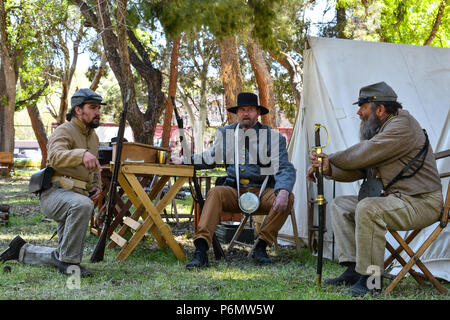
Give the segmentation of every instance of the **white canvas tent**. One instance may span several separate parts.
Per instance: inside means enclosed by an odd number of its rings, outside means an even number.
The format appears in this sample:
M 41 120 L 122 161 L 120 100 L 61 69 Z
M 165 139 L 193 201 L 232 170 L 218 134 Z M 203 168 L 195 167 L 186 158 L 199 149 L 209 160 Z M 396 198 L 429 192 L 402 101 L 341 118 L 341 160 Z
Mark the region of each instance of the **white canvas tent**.
M 303 91 L 300 108 L 289 146 L 289 155 L 297 171 L 297 179 L 294 187 L 295 201 L 295 209 L 300 238 L 306 245 L 308 236 L 307 217 L 307 199 L 316 199 L 316 185 L 308 182 L 305 177 L 309 163 L 308 156 L 309 148 L 314 146 L 314 124 L 319 123 L 327 127 L 330 135 L 330 144 L 324 149 L 324 153 L 332 153 L 346 148 L 358 142 L 360 120 L 356 114 L 357 106 L 351 104 L 356 101 L 361 87 L 381 81 L 385 81 L 395 90 L 404 109 L 408 110 L 427 131 L 434 152 L 450 149 L 450 49 L 432 47 L 323 38 L 308 38 L 310 49 L 305 50 L 304 57 Z M 447 227 L 425 253 L 422 260 L 434 275 L 450 281 L 450 227 Z M 324 249 L 324 256 L 331 259 L 333 250 L 333 238 L 330 214 L 328 210 Z M 341 183 L 335 184 L 335 196 L 357 194 L 361 182 Z M 413 250 L 418 248 L 417 242 L 422 242 L 435 226 L 435 224 L 422 231 L 411 244 Z M 325 198 L 330 204 L 333 197 L 333 181 L 324 180 Z M 289 218 L 279 233 L 281 239 L 292 237 L 292 226 Z M 450 172 L 450 159 L 438 161 L 439 172 Z M 443 180 L 444 192 L 447 188 L 448 180 Z M 339 248 L 334 246 L 336 259 Z M 387 237 L 388 241 L 395 243 L 393 238 Z M 321 135 L 322 141 L 326 139 L 326 135 Z M 314 213 L 317 217 L 317 206 Z

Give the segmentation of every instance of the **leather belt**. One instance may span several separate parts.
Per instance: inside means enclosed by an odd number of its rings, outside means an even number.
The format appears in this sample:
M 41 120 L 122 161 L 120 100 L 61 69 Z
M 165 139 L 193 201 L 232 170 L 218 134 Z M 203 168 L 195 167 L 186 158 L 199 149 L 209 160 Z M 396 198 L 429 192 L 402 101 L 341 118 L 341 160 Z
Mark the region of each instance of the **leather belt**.
M 67 176 L 53 176 L 51 181 L 54 182 L 59 182 L 62 188 L 69 189 L 77 188 L 85 190 L 87 190 L 88 184 L 87 182 L 80 180 Z

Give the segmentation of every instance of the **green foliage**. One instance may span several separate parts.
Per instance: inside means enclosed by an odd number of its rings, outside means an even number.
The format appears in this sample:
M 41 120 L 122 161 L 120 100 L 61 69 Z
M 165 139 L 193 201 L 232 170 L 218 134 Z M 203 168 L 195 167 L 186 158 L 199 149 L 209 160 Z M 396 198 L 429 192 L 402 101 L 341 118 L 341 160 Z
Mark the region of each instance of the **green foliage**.
M 173 39 L 183 32 L 204 27 L 218 39 L 235 34 L 241 34 L 248 32 L 266 48 L 270 48 L 274 50 L 278 48 L 274 34 L 274 29 L 277 25 L 279 16 L 278 13 L 282 7 L 285 0 L 209 0 L 169 0 L 159 1 L 153 0 L 139 3 L 143 9 L 143 19 L 152 21 L 156 24 L 156 19 L 160 22 L 164 29 L 168 38 Z
M 52 63 L 59 52 L 52 50 L 49 40 L 59 32 L 69 15 L 69 9 L 67 1 L 53 0 L 48 1 L 42 0 L 25 1 L 13 0 L 7 0 L 6 6 L 9 13 L 8 20 L 8 46 L 10 51 L 14 57 L 20 81 L 16 91 L 16 111 L 20 110 L 27 105 L 31 105 L 36 104 L 39 99 L 51 91 L 47 88 L 49 80 L 48 76 L 53 67 Z M 27 104 L 21 104 L 20 101 L 27 101 Z M 37 91 L 42 94 L 36 95 Z
M 297 107 L 296 109 L 296 104 L 292 90 L 292 88 L 289 77 L 289 74 L 285 73 L 279 73 L 274 78 L 274 89 L 275 95 L 277 99 L 276 102 L 280 109 L 291 123 L 295 122 L 296 113 Z
M 339 0 L 336 5 L 346 7 L 349 18 L 347 20 L 346 34 L 349 38 L 361 40 L 377 41 L 423 45 L 430 35 L 442 0 L 426 0 L 422 1 L 404 0 L 361 1 L 349 0 Z M 450 47 L 450 5 L 447 4 L 443 13 L 440 25 L 435 37 L 431 44 L 433 46 Z

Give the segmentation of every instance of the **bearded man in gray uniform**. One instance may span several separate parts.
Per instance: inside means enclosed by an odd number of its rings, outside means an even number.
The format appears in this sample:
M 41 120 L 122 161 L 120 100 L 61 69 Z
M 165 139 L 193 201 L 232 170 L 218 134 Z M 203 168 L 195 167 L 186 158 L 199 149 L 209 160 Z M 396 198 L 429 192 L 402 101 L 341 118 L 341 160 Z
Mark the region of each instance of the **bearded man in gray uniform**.
M 367 293 L 381 290 L 381 285 L 377 288 L 373 284 L 374 277 L 369 277 L 378 269 L 376 283 L 381 284 L 381 275 L 384 269 L 385 235 L 388 230 L 409 230 L 427 227 L 438 220 L 443 203 L 442 189 L 434 155 L 425 132 L 415 118 L 397 102 L 397 94 L 384 81 L 361 88 L 358 101 L 354 103 L 359 105 L 358 115 L 361 119 L 360 135 L 361 141 L 345 150 L 329 155 L 312 152 L 310 156 L 311 165 L 307 173 L 307 178 L 315 183 L 314 172 L 320 166 L 319 155 L 323 160 L 323 169 L 324 175 L 336 181 L 347 182 L 365 179 L 358 196 L 343 196 L 335 198 L 331 204 L 330 208 L 334 233 L 339 252 L 339 263 L 347 267 L 344 273 L 338 277 L 324 282 L 330 285 L 347 285 L 352 287 L 346 293 L 355 296 L 361 296 Z

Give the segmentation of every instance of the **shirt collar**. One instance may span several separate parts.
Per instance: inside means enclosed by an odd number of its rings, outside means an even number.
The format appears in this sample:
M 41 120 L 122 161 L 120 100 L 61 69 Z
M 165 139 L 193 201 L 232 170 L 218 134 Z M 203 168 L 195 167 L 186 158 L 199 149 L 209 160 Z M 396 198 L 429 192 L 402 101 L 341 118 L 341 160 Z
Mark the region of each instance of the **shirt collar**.
M 87 127 L 86 124 L 81 121 L 76 117 L 72 117 L 71 122 L 72 122 L 77 126 L 80 128 L 82 133 L 87 136 L 88 135 L 92 132 L 92 128 Z

